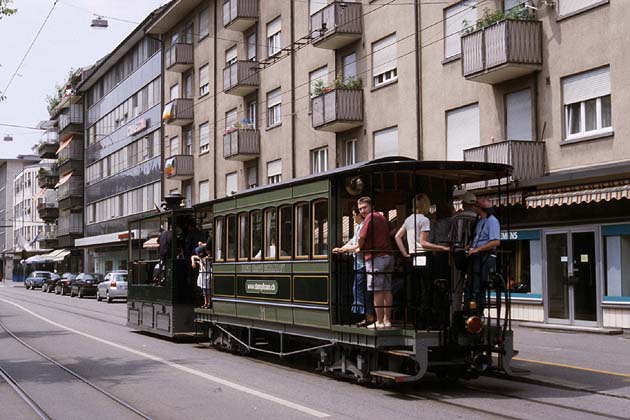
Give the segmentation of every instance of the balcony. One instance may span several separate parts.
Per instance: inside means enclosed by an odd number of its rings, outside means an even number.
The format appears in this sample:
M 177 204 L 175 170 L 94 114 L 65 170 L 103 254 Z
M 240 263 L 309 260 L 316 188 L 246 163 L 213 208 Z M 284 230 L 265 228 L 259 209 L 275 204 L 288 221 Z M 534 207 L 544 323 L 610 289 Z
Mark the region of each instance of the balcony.
M 165 52 L 165 61 L 166 69 L 170 71 L 182 73 L 193 67 L 193 45 L 189 43 L 179 43 L 172 44 Z
M 69 176 L 71 177 L 62 179 L 58 188 L 57 197 L 60 207 L 66 209 L 84 205 L 83 204 L 83 178 L 79 176 Z
M 311 99 L 312 111 L 312 124 L 314 129 L 329 132 L 341 132 L 363 125 L 363 90 L 336 89 L 315 97 Z
M 59 210 L 58 203 L 53 201 L 52 202 L 46 201 L 42 199 L 38 199 L 37 205 L 37 209 L 40 219 L 45 220 L 43 221 L 50 222 L 56 220 L 59 216 Z
M 237 61 L 223 69 L 223 89 L 226 94 L 245 96 L 257 90 L 259 86 L 259 70 L 258 63 L 251 61 Z
M 58 237 L 68 236 L 69 235 L 82 235 L 83 233 L 83 229 L 82 225 L 78 224 L 73 224 L 75 225 L 67 226 L 61 226 L 61 224 L 58 228 Z
M 314 37 L 313 46 L 320 48 L 334 50 L 339 49 L 362 38 L 362 7 L 361 3 L 334 1 L 334 2 L 310 16 L 310 32 Z
M 259 17 L 258 0 L 224 0 L 223 7 L 223 24 L 226 29 L 237 31 L 245 31 L 256 23 Z
M 258 129 L 236 129 L 223 135 L 223 155 L 225 160 L 247 161 L 257 158 L 260 154 L 260 135 Z
M 71 104 L 69 108 L 59 115 L 59 121 L 58 125 L 59 137 L 63 139 L 72 134 L 83 134 L 83 103 L 78 103 L 76 104 Z
M 59 180 L 59 176 L 57 172 L 52 170 L 40 169 L 37 175 L 38 185 L 41 190 L 45 188 L 49 189 L 53 189 Z
M 38 242 L 40 243 L 40 248 L 44 249 L 48 249 L 55 248 L 58 246 L 57 232 L 57 228 L 55 224 L 50 224 L 45 227 L 43 231 L 38 238 Z
M 178 180 L 186 180 L 194 178 L 194 170 L 193 155 L 174 155 L 165 160 L 164 172 L 167 179 Z
M 495 163 L 511 165 L 514 169 L 510 181 L 515 181 L 538 178 L 545 175 L 545 142 L 509 140 L 464 150 L 464 161 Z M 472 189 L 490 187 L 497 183 L 488 181 L 475 184 L 474 188 L 469 188 Z
M 194 107 L 192 98 L 179 98 L 173 100 L 165 105 L 162 117 L 163 122 L 170 125 L 182 126 L 187 125 L 192 123 L 194 114 L 193 111 Z
M 72 171 L 76 174 L 83 173 L 83 143 L 78 139 L 68 138 L 60 147 L 58 153 L 58 160 L 57 165 L 60 174 L 66 174 Z
M 62 211 L 58 220 L 57 233 L 59 238 L 59 242 L 64 244 L 68 243 L 68 240 L 63 238 L 71 235 L 74 236 L 83 235 L 83 215 L 82 211 L 74 212 Z M 73 240 L 69 243 L 72 244 Z
M 468 80 L 490 84 L 496 84 L 515 79 L 542 69 L 542 22 L 538 21 L 512 20 L 507 19 L 461 37 L 462 63 L 462 74 Z
M 37 150 L 40 158 L 45 159 L 57 159 L 57 150 L 59 145 L 59 141 L 58 132 L 55 130 L 48 130 L 43 133 L 39 144 Z

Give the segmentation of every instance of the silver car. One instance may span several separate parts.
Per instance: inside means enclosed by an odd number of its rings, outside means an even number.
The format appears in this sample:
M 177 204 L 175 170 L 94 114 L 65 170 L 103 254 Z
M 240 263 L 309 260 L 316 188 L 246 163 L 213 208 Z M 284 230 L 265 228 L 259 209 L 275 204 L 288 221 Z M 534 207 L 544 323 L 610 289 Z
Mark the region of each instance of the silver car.
M 127 299 L 127 270 L 119 270 L 117 271 L 112 271 L 106 275 L 104 281 L 98 284 L 96 295 L 97 301 L 100 301 L 104 299 L 110 304 L 114 299 Z

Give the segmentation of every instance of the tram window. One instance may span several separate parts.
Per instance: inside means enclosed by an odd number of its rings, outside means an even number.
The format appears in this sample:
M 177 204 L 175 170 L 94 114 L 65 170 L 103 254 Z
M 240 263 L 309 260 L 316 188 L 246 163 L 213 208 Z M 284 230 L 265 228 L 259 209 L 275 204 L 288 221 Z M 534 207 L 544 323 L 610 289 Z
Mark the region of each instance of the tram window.
M 312 227 L 313 231 L 313 257 L 327 257 L 328 251 L 328 233 L 329 229 L 328 222 L 328 211 L 327 200 L 322 200 L 313 203 L 313 223 Z
M 265 234 L 264 238 L 265 248 L 264 259 L 275 259 L 277 255 L 277 213 L 275 208 L 265 210 Z
M 238 216 L 239 220 L 239 247 L 238 256 L 239 260 L 247 260 L 248 256 L 250 242 L 249 231 L 249 216 L 247 213 L 243 213 Z
M 251 258 L 257 260 L 261 259 L 262 250 L 263 228 L 262 212 L 260 210 L 256 210 L 251 213 Z
M 224 220 L 225 219 L 221 218 L 216 219 L 215 240 L 215 253 L 214 253 L 216 261 L 222 261 L 224 258 L 224 252 L 225 248 L 224 241 Z
M 227 260 L 236 260 L 236 250 L 237 246 L 236 241 L 236 231 L 237 233 L 236 216 L 234 215 L 230 215 L 226 217 L 227 231 Z
M 295 229 L 296 233 L 296 248 L 295 252 L 296 258 L 307 258 L 309 255 L 309 230 L 310 226 L 309 209 L 309 205 L 306 203 L 302 204 L 298 204 L 296 207 Z
M 344 215 L 343 217 L 342 215 L 342 242 L 345 243 L 349 241 L 351 237 L 350 234 L 350 216 L 348 216 Z
M 291 206 L 284 206 L 279 209 L 280 225 L 280 259 L 292 257 L 293 234 L 292 211 Z

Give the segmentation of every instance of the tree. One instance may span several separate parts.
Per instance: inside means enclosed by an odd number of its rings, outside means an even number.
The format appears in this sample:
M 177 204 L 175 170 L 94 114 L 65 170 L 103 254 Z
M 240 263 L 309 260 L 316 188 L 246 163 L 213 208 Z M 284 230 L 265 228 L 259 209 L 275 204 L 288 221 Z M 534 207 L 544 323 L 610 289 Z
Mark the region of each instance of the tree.
M 8 7 L 12 2 L 13 4 L 13 0 L 0 0 L 0 20 L 1 20 L 3 16 L 9 16 L 17 12 L 17 9 Z

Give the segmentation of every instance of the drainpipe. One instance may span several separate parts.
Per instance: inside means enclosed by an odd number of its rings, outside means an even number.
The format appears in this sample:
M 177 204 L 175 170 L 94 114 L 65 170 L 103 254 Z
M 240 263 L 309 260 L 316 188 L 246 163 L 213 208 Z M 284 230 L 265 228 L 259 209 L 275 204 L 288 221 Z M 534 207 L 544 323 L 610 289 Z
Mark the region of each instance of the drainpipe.
M 415 52 L 416 50 L 415 56 L 416 92 L 416 111 L 417 133 L 417 160 L 423 160 L 423 139 L 422 130 L 423 126 L 422 121 L 422 73 L 421 44 L 420 21 L 419 23 L 420 15 L 420 9 L 421 5 L 419 0 L 414 0 L 414 10 Z
M 290 54 L 291 71 L 290 85 L 291 99 L 291 151 L 291 179 L 296 177 L 295 163 L 296 155 L 295 147 L 296 125 L 295 88 L 295 54 Z M 295 20 L 294 1 L 290 1 L 290 18 L 291 22 L 290 35 L 290 39 L 291 45 L 294 45 L 295 37 Z
M 217 17 L 218 13 L 217 11 L 219 2 L 216 2 L 214 9 L 214 25 L 213 54 L 213 141 L 214 145 L 213 168 L 213 196 L 215 200 L 217 197 L 217 132 L 217 80 L 217 46 L 218 26 Z

